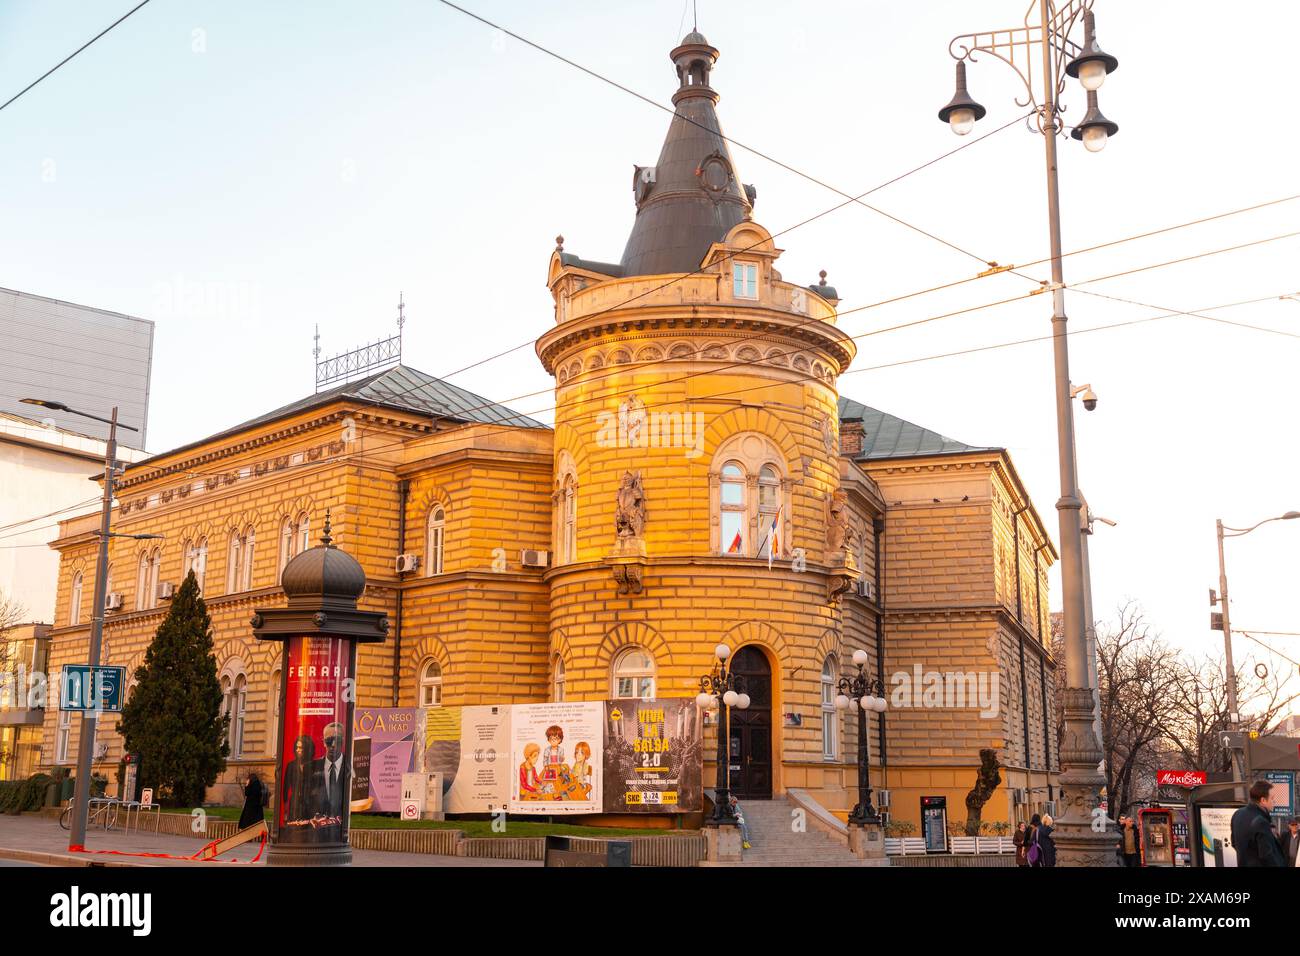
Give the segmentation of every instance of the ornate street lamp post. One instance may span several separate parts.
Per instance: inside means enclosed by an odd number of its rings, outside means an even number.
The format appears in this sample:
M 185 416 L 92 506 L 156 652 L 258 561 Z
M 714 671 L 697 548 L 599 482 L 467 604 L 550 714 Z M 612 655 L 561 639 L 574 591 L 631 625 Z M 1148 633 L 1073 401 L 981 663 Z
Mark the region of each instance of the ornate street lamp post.
M 729 746 L 730 712 L 732 708 L 747 709 L 750 703 L 749 695 L 745 691 L 744 677 L 731 673 L 728 664 L 731 651 L 724 643 L 715 647 L 715 663 L 712 671 L 700 678 L 701 691 L 697 698 L 697 704 L 705 711 L 717 710 L 721 704 L 717 726 L 717 763 L 716 794 L 713 813 L 704 823 L 708 826 L 735 826 L 737 822 L 730 806 L 730 761 Z
M 853 653 L 853 662 L 857 667 L 857 673 L 851 677 L 842 677 L 838 683 L 839 693 L 835 700 L 837 710 L 844 711 L 852 706 L 857 712 L 858 743 L 857 748 L 858 780 L 858 799 L 848 819 L 849 824 L 855 826 L 876 825 L 880 824 L 880 817 L 871 800 L 872 791 L 869 778 L 869 747 L 866 714 L 870 712 L 883 713 L 888 705 L 884 697 L 884 683 L 868 677 L 865 668 L 869 658 L 866 651 L 859 649 Z
M 1087 94 L 1087 112 L 1069 134 L 1091 152 L 1100 151 L 1119 128 L 1099 112 L 1096 91 L 1119 64 L 1116 58 L 1102 51 L 1096 42 L 1091 0 L 1070 0 L 1059 5 L 1051 0 L 1032 0 L 1020 26 L 957 36 L 949 44 L 949 53 L 957 62 L 957 93 L 937 115 L 959 135 L 967 135 L 986 111 L 967 92 L 965 63 L 983 54 L 1009 64 L 1023 82 L 1026 95 L 1016 103 L 1031 107 L 1045 148 L 1050 250 L 1055 393 L 1061 496 L 1057 502 L 1060 530 L 1066 679 L 1070 685 L 1062 693 L 1065 728 L 1060 754 L 1062 799 L 1055 838 L 1060 866 L 1114 866 L 1113 836 L 1092 827 L 1100 808 L 1104 778 L 1098 769 L 1103 754 L 1094 730 L 1095 700 L 1090 684 L 1085 618 L 1082 518 L 1083 503 L 1078 491 L 1070 386 L 1058 184 L 1057 137 L 1067 132 L 1058 98 L 1065 88 L 1065 76 L 1077 78 Z M 1082 24 L 1083 44 L 1071 36 Z M 1041 101 L 1034 84 L 1041 81 Z

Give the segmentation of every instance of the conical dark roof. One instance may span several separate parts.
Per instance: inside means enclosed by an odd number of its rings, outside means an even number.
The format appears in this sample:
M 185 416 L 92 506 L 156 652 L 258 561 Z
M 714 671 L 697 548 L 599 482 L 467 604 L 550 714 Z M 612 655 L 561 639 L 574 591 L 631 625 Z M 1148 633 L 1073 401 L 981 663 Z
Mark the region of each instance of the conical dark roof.
M 740 182 L 721 130 L 715 107 L 719 97 L 709 84 L 710 73 L 719 53 L 695 30 L 671 54 L 680 83 L 673 100 L 676 109 L 655 168 L 637 167 L 633 180 L 638 212 L 621 260 L 622 276 L 693 272 L 699 267 L 707 250 L 733 227 L 750 216 L 753 197 Z

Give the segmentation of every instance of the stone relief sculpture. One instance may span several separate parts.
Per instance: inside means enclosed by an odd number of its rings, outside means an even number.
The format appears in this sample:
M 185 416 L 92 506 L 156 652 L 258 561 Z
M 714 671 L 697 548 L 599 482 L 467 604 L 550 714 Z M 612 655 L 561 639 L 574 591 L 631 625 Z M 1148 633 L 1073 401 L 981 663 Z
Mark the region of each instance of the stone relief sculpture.
M 847 494 L 837 489 L 827 500 L 826 537 L 827 551 L 832 555 L 842 553 L 846 545 L 848 524 Z
M 644 491 L 641 473 L 629 471 L 624 473 L 617 495 L 615 520 L 617 539 L 639 539 L 643 537 L 647 516 Z

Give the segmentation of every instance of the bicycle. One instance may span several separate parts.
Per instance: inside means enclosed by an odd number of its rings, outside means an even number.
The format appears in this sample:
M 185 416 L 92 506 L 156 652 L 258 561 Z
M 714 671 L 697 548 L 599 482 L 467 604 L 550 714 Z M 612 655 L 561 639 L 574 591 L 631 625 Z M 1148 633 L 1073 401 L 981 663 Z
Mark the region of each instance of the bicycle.
M 118 813 L 120 802 L 113 798 L 93 798 L 88 802 L 89 810 L 87 824 L 88 828 L 100 825 L 106 831 L 113 829 L 117 823 Z M 75 800 L 71 800 L 60 815 L 59 822 L 62 829 L 70 830 Z

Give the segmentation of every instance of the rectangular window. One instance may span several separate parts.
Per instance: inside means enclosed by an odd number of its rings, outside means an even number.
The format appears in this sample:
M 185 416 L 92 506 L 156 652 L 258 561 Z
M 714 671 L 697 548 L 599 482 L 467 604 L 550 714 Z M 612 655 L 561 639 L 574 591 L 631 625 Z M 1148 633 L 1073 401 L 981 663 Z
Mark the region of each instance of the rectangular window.
M 733 263 L 733 296 L 737 298 L 758 299 L 757 284 L 757 265 L 750 263 Z
M 55 762 L 64 765 L 68 760 L 69 743 L 73 711 L 61 711 L 59 715 L 56 736 L 56 749 Z
M 836 757 L 835 736 L 835 714 L 833 710 L 828 712 L 823 710 L 822 720 L 823 754 L 825 759 L 832 760 Z

